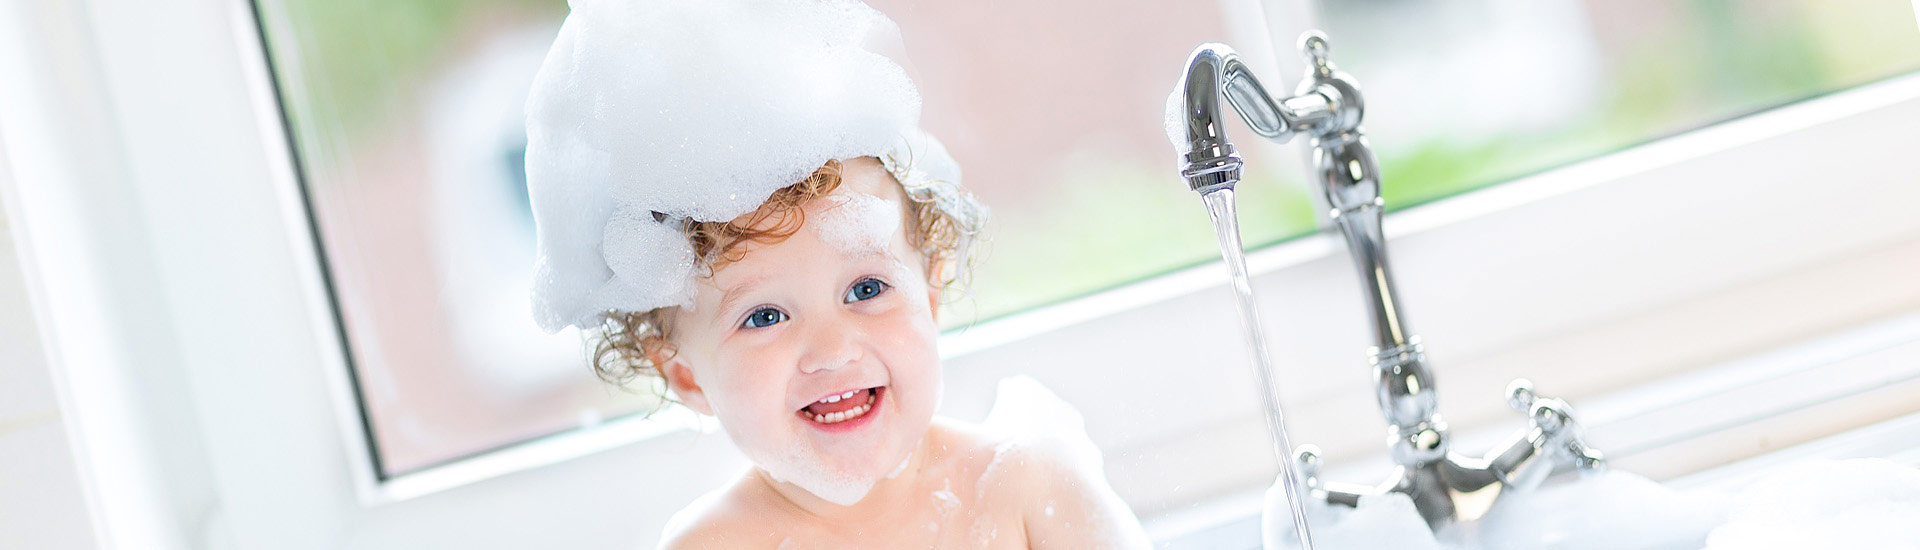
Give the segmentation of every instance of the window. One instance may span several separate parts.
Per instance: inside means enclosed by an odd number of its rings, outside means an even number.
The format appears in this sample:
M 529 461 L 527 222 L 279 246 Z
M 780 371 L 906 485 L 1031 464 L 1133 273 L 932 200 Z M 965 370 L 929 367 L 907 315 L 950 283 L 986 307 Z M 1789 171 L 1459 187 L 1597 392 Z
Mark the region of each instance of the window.
M 1920 68 L 1920 41 L 1908 3 L 1897 0 L 1618 2 L 1600 0 L 1312 1 L 1332 41 L 1334 63 L 1360 80 L 1368 105 L 1365 125 L 1381 163 L 1388 207 L 1402 209 L 1768 108 Z M 1161 105 L 1190 49 L 1204 41 L 1233 44 L 1274 92 L 1290 91 L 1299 78 L 1293 37 L 1271 29 L 1300 28 L 1300 21 L 1282 20 L 1294 2 L 1223 2 L 1211 5 L 1073 0 L 1038 6 L 1000 2 L 873 2 L 902 26 L 926 99 L 925 127 L 943 138 L 967 171 L 967 185 L 994 209 L 992 246 L 979 265 L 975 294 L 949 324 L 989 319 L 1214 260 L 1217 254 L 1202 210 L 1177 178 L 1172 150 L 1162 137 Z M 1315 232 L 1318 209 L 1295 158 L 1301 145 L 1271 146 L 1234 121 L 1228 130 L 1248 162 L 1246 183 L 1239 188 L 1242 229 L 1250 249 Z M 1272 26 L 1257 25 L 1264 10 Z
M 535 246 L 522 162 L 525 144 L 522 109 L 528 88 L 566 9 L 562 2 L 518 0 L 476 2 L 260 0 L 259 13 L 303 173 L 301 182 L 324 261 L 379 473 L 383 478 L 424 469 L 469 455 L 651 409 L 654 395 L 610 390 L 591 375 L 577 330 L 548 336 L 533 325 L 527 294 Z
M 1522 2 L 1505 0 L 1410 0 L 1389 2 L 1320 1 L 1323 25 L 1336 40 L 1336 62 L 1361 79 L 1368 97 L 1367 128 L 1382 155 L 1383 189 L 1390 207 L 1403 208 L 1766 109 L 1920 69 L 1920 32 L 1916 32 L 1910 3 L 1890 0 L 1744 2 L 1733 0 L 1646 1 L 1556 0 Z
M 565 11 L 557 1 L 493 0 L 479 3 L 262 1 L 260 10 L 344 334 L 381 475 L 389 476 L 654 407 L 651 395 L 610 393 L 587 375 L 578 333 L 545 336 L 531 325 L 524 306 L 532 230 L 524 184 L 521 106 L 528 83 Z M 1404 208 L 1667 135 L 1920 67 L 1920 43 L 1900 2 L 1851 0 L 1843 7 L 1811 2 L 1541 2 L 1408 0 L 1317 4 L 1340 66 L 1361 79 L 1368 97 L 1367 129 L 1381 158 L 1389 206 Z M 968 187 L 995 209 L 990 248 L 977 268 L 976 292 L 945 319 L 954 328 L 1207 262 L 1216 252 L 1199 206 L 1175 178 L 1158 108 L 1192 45 L 1217 39 L 1233 42 L 1276 91 L 1292 87 L 1291 39 L 1237 21 L 1258 20 L 1264 7 L 1239 1 L 1193 10 L 1155 3 L 1068 2 L 1026 7 L 1012 18 L 1001 4 L 876 1 L 902 28 L 926 102 L 923 125 L 944 139 L 966 168 Z M 1290 149 L 1236 134 L 1251 167 L 1240 198 L 1242 226 L 1252 248 L 1314 232 L 1316 209 Z

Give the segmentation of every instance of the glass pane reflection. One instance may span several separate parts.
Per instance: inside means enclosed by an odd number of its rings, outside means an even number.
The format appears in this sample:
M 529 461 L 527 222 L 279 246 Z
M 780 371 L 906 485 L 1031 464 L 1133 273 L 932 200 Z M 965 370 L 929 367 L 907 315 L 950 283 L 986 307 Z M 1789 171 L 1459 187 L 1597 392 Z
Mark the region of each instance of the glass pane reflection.
M 531 321 L 527 292 L 533 257 L 533 230 L 522 165 L 525 147 L 523 105 L 529 84 L 565 12 L 559 1 L 498 0 L 481 1 L 263 0 L 259 8 L 302 167 L 304 181 L 382 476 L 396 475 L 506 445 L 650 409 L 656 398 L 609 389 L 593 378 L 579 334 L 545 335 Z

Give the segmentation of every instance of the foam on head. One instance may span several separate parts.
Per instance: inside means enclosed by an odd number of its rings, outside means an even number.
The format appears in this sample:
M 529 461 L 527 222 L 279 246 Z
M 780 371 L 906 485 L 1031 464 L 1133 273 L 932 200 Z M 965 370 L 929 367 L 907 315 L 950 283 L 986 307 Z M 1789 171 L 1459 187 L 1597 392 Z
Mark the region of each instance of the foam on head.
M 606 310 L 642 311 L 691 302 L 685 279 L 671 277 L 692 265 L 690 245 L 665 237 L 681 220 L 728 221 L 757 209 L 775 190 L 802 180 L 828 160 L 882 155 L 916 126 L 921 99 L 900 65 L 875 51 L 898 43 L 898 31 L 884 16 L 862 4 L 845 0 L 572 0 L 571 11 L 537 75 L 528 99 L 528 181 L 538 236 L 534 297 L 536 320 L 551 333 L 571 324 L 591 327 Z

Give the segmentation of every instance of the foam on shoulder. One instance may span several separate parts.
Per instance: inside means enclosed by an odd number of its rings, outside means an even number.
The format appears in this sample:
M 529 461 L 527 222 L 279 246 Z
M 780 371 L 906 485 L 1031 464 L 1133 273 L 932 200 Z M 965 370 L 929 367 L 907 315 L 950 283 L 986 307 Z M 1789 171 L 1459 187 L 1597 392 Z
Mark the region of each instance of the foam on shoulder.
M 1070 404 L 1064 401 L 1038 381 L 1028 376 L 1013 376 L 998 382 L 995 402 L 981 426 L 986 432 L 1005 439 L 995 449 L 995 455 L 982 478 L 983 486 L 998 472 L 1006 469 L 1019 453 L 1038 450 L 1055 454 L 1069 467 L 1091 479 L 1105 479 L 1101 452 L 1086 434 L 1082 415 Z

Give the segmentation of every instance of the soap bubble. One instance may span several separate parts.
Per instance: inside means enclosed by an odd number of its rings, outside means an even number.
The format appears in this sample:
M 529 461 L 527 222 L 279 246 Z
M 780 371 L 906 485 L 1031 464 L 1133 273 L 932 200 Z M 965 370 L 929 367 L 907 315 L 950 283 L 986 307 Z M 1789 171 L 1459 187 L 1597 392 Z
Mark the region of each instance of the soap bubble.
M 1713 530 L 1707 538 L 1706 549 L 1835 548 L 1916 548 L 1920 541 L 1920 477 L 1920 470 L 1883 459 L 1857 459 L 1841 461 L 1814 461 L 1785 466 L 1739 492 L 1727 523 Z
M 624 235 L 661 212 L 670 228 L 676 219 L 726 222 L 758 208 L 773 191 L 801 180 L 829 160 L 880 155 L 913 130 L 919 115 L 920 97 L 901 65 L 875 51 L 897 49 L 898 31 L 884 16 L 859 2 L 783 0 L 576 0 L 541 68 L 528 98 L 528 183 L 538 235 L 534 306 L 541 328 L 553 333 L 569 324 L 591 327 L 606 310 L 640 311 L 687 302 L 685 283 L 652 274 L 652 270 L 677 271 L 690 252 L 682 242 Z

